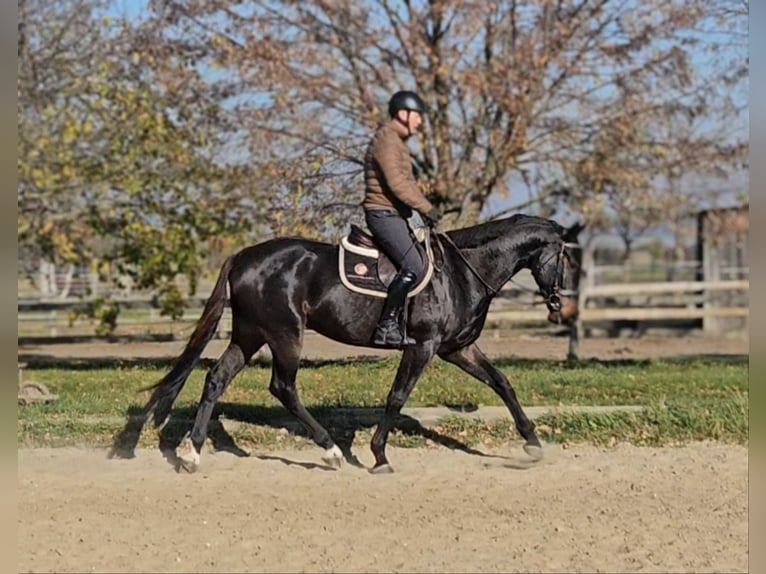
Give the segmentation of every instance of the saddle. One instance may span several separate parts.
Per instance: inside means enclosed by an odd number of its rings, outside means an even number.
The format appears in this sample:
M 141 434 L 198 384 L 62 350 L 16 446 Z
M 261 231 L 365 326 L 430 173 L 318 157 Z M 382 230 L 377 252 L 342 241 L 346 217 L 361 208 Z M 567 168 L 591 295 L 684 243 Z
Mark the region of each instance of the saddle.
M 349 234 L 341 239 L 339 250 L 339 273 L 342 283 L 351 291 L 382 298 L 386 297 L 388 287 L 397 273 L 396 267 L 390 260 L 378 247 L 371 235 L 352 223 Z M 422 280 L 413 287 L 408 294 L 408 298 L 416 295 L 426 287 L 432 278 L 434 267 L 433 254 L 427 233 L 423 242 L 427 254 L 426 271 Z

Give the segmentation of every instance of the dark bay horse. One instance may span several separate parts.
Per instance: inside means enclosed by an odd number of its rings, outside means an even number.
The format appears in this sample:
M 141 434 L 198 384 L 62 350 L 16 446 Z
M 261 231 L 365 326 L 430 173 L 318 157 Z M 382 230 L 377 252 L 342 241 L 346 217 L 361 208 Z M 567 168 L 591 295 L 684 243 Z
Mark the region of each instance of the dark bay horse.
M 192 431 L 177 449 L 183 467 L 191 472 L 197 469 L 214 405 L 228 385 L 263 345 L 268 345 L 272 354 L 272 374 L 269 390 L 306 427 L 312 439 L 326 451 L 322 459 L 331 466 L 340 466 L 344 455 L 328 433 L 303 406 L 295 385 L 305 328 L 343 343 L 370 348 L 384 299 L 349 291 L 340 281 L 338 269 L 339 246 L 301 238 L 276 238 L 249 247 L 227 258 L 192 336 L 171 371 L 151 388 L 153 392 L 143 412 L 146 421 L 153 414 L 156 426 L 164 422 L 176 397 L 215 332 L 227 301 L 227 282 L 232 313 L 232 334 L 228 347 L 207 374 Z M 540 458 L 543 453 L 532 422 L 527 419 L 507 378 L 490 362 L 475 343 L 482 331 L 491 300 L 505 283 L 521 269 L 529 268 L 546 303 L 551 322 L 562 324 L 576 318 L 580 263 L 579 226 L 567 229 L 551 220 L 521 214 L 435 236 L 444 248 L 441 268 L 424 290 L 409 300 L 408 334 L 417 344 L 405 348 L 386 403 L 385 411 L 370 444 L 376 462 L 371 472 L 391 472 L 385 450 L 389 431 L 424 369 L 435 355 L 454 364 L 493 389 L 507 406 L 530 456 Z

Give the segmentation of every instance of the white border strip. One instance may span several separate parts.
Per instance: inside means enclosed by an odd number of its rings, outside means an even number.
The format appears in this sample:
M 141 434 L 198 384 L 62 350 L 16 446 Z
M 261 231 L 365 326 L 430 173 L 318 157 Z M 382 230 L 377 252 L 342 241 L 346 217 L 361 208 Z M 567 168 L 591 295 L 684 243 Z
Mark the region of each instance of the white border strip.
M 347 237 L 343 237 L 341 240 L 342 247 L 351 252 L 368 257 L 376 259 L 378 258 L 379 253 L 378 249 L 359 246 L 350 243 Z

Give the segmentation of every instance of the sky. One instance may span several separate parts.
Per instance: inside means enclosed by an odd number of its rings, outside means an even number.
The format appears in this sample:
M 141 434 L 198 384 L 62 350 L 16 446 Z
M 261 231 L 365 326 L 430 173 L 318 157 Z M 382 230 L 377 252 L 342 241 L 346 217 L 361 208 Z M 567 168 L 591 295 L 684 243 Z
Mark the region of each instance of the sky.
M 129 18 L 140 18 L 141 14 L 145 12 L 148 0 L 111 0 L 111 5 L 108 12 L 117 16 L 125 16 Z

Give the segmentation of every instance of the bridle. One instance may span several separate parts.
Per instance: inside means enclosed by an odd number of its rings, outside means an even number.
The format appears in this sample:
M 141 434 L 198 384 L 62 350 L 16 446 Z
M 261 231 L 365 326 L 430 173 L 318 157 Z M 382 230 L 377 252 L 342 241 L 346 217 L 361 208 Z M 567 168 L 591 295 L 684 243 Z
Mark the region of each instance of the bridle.
M 577 297 L 579 294 L 579 290 L 563 289 L 561 283 L 563 279 L 563 261 L 565 257 L 567 248 L 574 249 L 582 249 L 581 245 L 576 243 L 563 241 L 560 249 L 557 254 L 556 273 L 554 284 L 549 294 L 545 297 L 545 301 L 551 310 L 556 311 L 560 311 L 561 307 L 561 301 L 560 297 Z
M 547 295 L 536 290 L 521 286 L 524 290 L 538 294 L 543 294 L 545 302 L 552 311 L 559 311 L 561 308 L 561 297 L 578 297 L 579 290 L 562 289 L 563 271 L 564 273 L 563 262 L 567 248 L 572 249 L 582 249 L 578 243 L 562 241 L 561 247 L 556 255 L 557 259 L 556 264 L 556 275 L 553 286 Z M 446 233 L 439 233 L 434 231 L 437 237 L 445 239 L 455 250 L 466 266 L 479 280 L 487 290 L 492 297 L 496 296 L 500 290 L 512 277 L 515 271 L 512 271 L 500 284 L 498 288 L 494 288 L 488 283 L 468 260 L 457 245 L 452 241 Z M 546 260 L 543 267 L 547 264 L 548 260 Z

